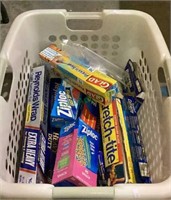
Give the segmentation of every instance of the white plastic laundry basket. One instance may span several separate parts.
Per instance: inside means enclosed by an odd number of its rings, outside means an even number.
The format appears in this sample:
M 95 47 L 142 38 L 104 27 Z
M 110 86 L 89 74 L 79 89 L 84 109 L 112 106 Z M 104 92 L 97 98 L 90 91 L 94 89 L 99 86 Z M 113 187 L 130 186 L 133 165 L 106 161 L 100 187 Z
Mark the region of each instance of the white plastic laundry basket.
M 130 10 L 105 10 L 101 13 L 69 13 L 64 10 L 35 10 L 24 13 L 17 17 L 10 30 L 3 46 L 0 58 L 0 159 L 0 198 L 26 198 L 30 199 L 37 198 L 43 199 L 44 198 L 68 199 L 72 198 L 93 199 L 164 199 L 171 199 L 171 125 L 170 121 L 171 117 L 171 97 L 163 97 L 161 91 L 161 85 L 158 74 L 163 69 L 169 93 L 171 95 L 171 66 L 170 55 L 164 40 L 158 27 L 153 18 L 142 12 Z M 41 50 L 51 43 L 60 44 L 61 39 L 68 39 L 74 42 L 82 44 L 97 52 L 121 67 L 124 67 L 129 58 L 139 63 L 141 70 L 141 74 L 144 80 L 146 97 L 139 115 L 139 120 L 149 164 L 153 184 L 120 184 L 113 187 L 55 187 L 49 184 L 40 184 L 30 185 L 14 183 L 17 170 L 17 157 L 21 153 L 20 142 L 20 137 L 23 135 L 22 128 L 24 118 L 25 104 L 28 86 L 30 67 L 41 64 L 38 54 Z M 8 84 L 4 83 L 4 77 L 11 73 L 13 77 L 9 97 L 6 101 L 3 96 L 4 87 Z

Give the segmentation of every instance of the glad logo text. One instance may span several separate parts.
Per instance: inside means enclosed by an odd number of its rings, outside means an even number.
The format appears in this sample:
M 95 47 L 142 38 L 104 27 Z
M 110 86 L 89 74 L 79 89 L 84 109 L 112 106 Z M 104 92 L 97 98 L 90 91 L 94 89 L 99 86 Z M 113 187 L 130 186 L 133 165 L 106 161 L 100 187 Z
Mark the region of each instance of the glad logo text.
M 98 78 L 94 76 L 90 76 L 87 80 L 87 82 L 88 82 L 101 87 L 102 88 L 106 89 L 106 90 L 110 88 L 112 85 L 108 82 L 104 80 Z
M 93 99 L 99 102 L 104 103 L 105 101 L 105 99 L 101 96 L 94 93 L 92 91 L 86 90 L 86 94 Z

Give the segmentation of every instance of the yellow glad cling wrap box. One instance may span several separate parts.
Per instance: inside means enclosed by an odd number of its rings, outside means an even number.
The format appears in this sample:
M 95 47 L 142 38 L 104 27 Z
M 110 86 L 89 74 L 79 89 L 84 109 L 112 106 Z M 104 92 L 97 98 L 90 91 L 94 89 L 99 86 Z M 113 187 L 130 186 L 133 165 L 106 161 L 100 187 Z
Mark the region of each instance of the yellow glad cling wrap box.
M 70 60 L 70 58 L 62 51 L 59 48 L 55 47 L 57 46 L 52 44 L 39 53 L 39 55 L 44 61 L 48 62 L 52 65 L 54 66 L 54 70 L 58 73 L 59 73 L 61 77 L 66 79 L 71 85 L 79 90 L 83 93 L 90 97 L 97 102 L 103 105 L 107 105 L 112 102 L 112 97 L 116 96 L 120 98 L 122 98 L 122 94 L 120 92 L 120 87 L 117 81 L 101 72 L 96 70 L 94 71 L 90 71 L 89 69 L 82 65 L 80 65 Z

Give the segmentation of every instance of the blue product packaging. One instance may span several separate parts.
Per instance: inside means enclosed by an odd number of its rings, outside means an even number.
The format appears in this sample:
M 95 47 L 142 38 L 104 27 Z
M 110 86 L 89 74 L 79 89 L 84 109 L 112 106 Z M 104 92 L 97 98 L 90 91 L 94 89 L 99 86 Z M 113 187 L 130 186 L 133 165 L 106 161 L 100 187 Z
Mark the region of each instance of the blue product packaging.
M 81 92 L 74 88 L 69 84 L 65 81 L 63 80 L 57 92 L 55 101 L 52 109 L 51 116 L 51 126 L 55 128 L 60 128 L 65 125 L 69 124 L 71 122 L 75 121 L 77 118 L 82 99 L 82 95 Z
M 46 175 L 48 183 L 51 183 L 52 179 L 54 166 L 55 162 L 57 149 L 59 140 L 59 137 L 60 129 L 56 128 L 57 129 L 53 128 L 55 129 L 52 128 L 48 135 L 49 135 L 48 140 L 47 150 L 46 157 L 46 165 L 47 163 L 46 170 Z
M 137 184 L 138 183 L 151 183 L 151 182 L 148 165 L 144 147 L 141 133 L 138 120 L 137 111 L 138 111 L 140 106 L 137 101 L 136 98 L 129 96 L 125 96 L 122 100 L 122 104 L 124 117 L 128 134 L 128 135 L 132 157 L 134 168 L 134 172 Z
M 48 70 L 46 70 L 45 66 L 39 66 L 41 67 L 36 67 L 31 70 L 30 80 L 28 96 L 26 116 L 24 134 L 24 140 L 21 164 L 20 164 L 18 180 L 19 183 L 38 183 L 41 179 L 42 175 L 38 172 L 43 172 L 44 166 L 44 149 L 41 144 L 45 141 L 41 139 L 42 135 L 47 136 L 47 128 L 48 106 L 49 84 L 49 74 Z
M 83 141 L 84 148 L 87 159 L 87 168 L 93 172 L 97 174 L 98 168 L 98 153 L 100 142 L 100 136 L 98 132 L 97 132 L 88 125 L 85 123 L 80 119 L 78 121 L 79 125 L 78 126 L 78 131 L 77 148 L 77 152 L 81 149 L 78 149 L 83 147 L 79 146 L 79 142 L 81 142 Z M 77 159 L 82 159 L 82 157 L 78 157 L 81 155 L 76 155 Z
M 49 97 L 49 117 L 51 112 L 52 111 L 53 105 L 54 104 L 57 92 L 62 81 L 60 77 L 55 77 L 57 78 L 51 78 L 50 81 Z M 50 120 L 49 118 L 49 122 L 50 124 Z
M 125 77 L 124 82 L 125 80 L 125 85 L 123 87 L 123 94 L 126 95 L 127 95 L 140 98 L 142 102 L 142 99 L 143 101 L 145 95 L 143 87 L 143 81 L 140 75 L 141 74 L 139 66 L 134 62 L 133 62 L 130 60 L 128 60 L 127 65 L 126 64 L 125 70 L 128 74 L 129 75 Z
M 99 151 L 98 156 L 98 180 L 97 178 L 98 182 L 98 185 L 101 186 L 107 186 L 107 182 L 106 171 L 105 167 L 104 158 L 103 151 Z
M 48 182 L 51 183 L 52 175 L 53 175 L 53 171 L 56 155 L 57 147 L 59 138 L 59 134 L 60 130 L 59 128 L 53 128 L 51 125 L 51 121 L 50 117 L 54 102 L 55 102 L 55 100 L 57 92 L 62 80 L 61 79 L 60 77 L 54 77 L 50 79 L 49 99 L 49 105 L 48 130 L 48 135 L 46 149 L 46 172 L 45 172 Z

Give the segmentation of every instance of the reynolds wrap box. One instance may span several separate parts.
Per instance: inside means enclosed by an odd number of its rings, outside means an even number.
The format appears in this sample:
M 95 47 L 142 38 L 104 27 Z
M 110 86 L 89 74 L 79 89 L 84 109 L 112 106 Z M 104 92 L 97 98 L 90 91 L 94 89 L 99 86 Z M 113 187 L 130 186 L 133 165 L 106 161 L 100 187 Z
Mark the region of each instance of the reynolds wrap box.
M 19 170 L 18 182 L 21 183 L 34 183 L 38 182 L 38 179 L 41 180 L 37 177 L 40 177 L 40 175 L 38 172 L 38 161 L 39 141 L 39 137 L 40 135 L 39 130 L 34 130 L 27 128 L 25 128 L 23 149 L 22 150 L 22 158 Z
M 122 183 L 126 182 L 125 167 L 124 158 L 123 153 L 124 153 L 120 126 L 118 118 L 117 109 L 115 100 L 113 100 L 111 104 L 107 106 L 99 105 L 100 107 L 101 130 L 102 134 L 103 148 L 104 155 L 105 169 L 106 173 L 107 185 L 110 186 L 114 185 L 116 183 Z
M 22 158 L 19 170 L 19 175 L 18 182 L 27 183 L 37 183 L 40 178 L 38 167 L 43 171 L 44 167 L 44 149 L 40 146 L 42 146 L 40 141 L 41 135 L 47 136 L 47 128 L 48 106 L 49 83 L 49 75 L 47 70 L 45 70 L 45 66 L 41 66 L 39 67 L 33 68 L 30 77 L 30 81 L 28 97 L 26 116 L 25 126 L 24 133 L 24 138 L 23 151 Z
M 57 128 L 55 127 L 60 128 L 65 125 L 76 120 L 79 110 L 82 99 L 82 95 L 81 92 L 74 88 L 69 84 L 65 81 L 63 80 L 57 91 L 56 98 L 52 109 L 51 116 L 51 126 Z
M 80 118 L 87 124 L 92 128 L 95 129 L 96 127 L 97 118 L 99 113 L 99 107 L 97 103 L 98 102 L 93 101 L 91 98 L 87 97 L 84 98 L 84 103 L 83 108 L 81 112 Z
M 55 66 L 56 71 L 60 74 L 62 78 L 66 78 L 66 79 L 72 86 L 76 88 L 83 93 L 99 103 L 104 105 L 108 104 L 112 101 L 112 97 L 114 96 L 123 97 L 120 91 L 121 91 L 120 85 L 117 81 L 103 73 L 97 70 L 91 71 L 86 67 L 77 63 L 73 62 L 70 58 L 66 56 L 67 55 L 54 45 L 52 43 L 51 45 L 39 53 L 39 56 L 44 60 L 54 66 Z
M 132 157 L 135 175 L 136 181 L 138 183 L 151 183 L 149 171 L 146 154 L 145 153 L 145 149 L 143 144 L 142 137 L 139 125 L 138 119 L 137 112 L 139 109 L 141 104 L 137 102 L 137 99 L 133 97 L 129 96 L 123 98 L 122 103 L 123 111 L 126 127 L 128 133 L 129 145 L 130 143 Z
M 97 184 L 98 159 L 99 143 L 100 137 L 98 133 L 86 124 L 80 119 L 76 122 L 74 122 L 66 126 L 61 129 L 59 142 L 55 165 L 54 170 L 52 182 L 55 185 L 60 185 L 64 183 L 69 182 L 72 184 L 79 186 L 96 186 Z

